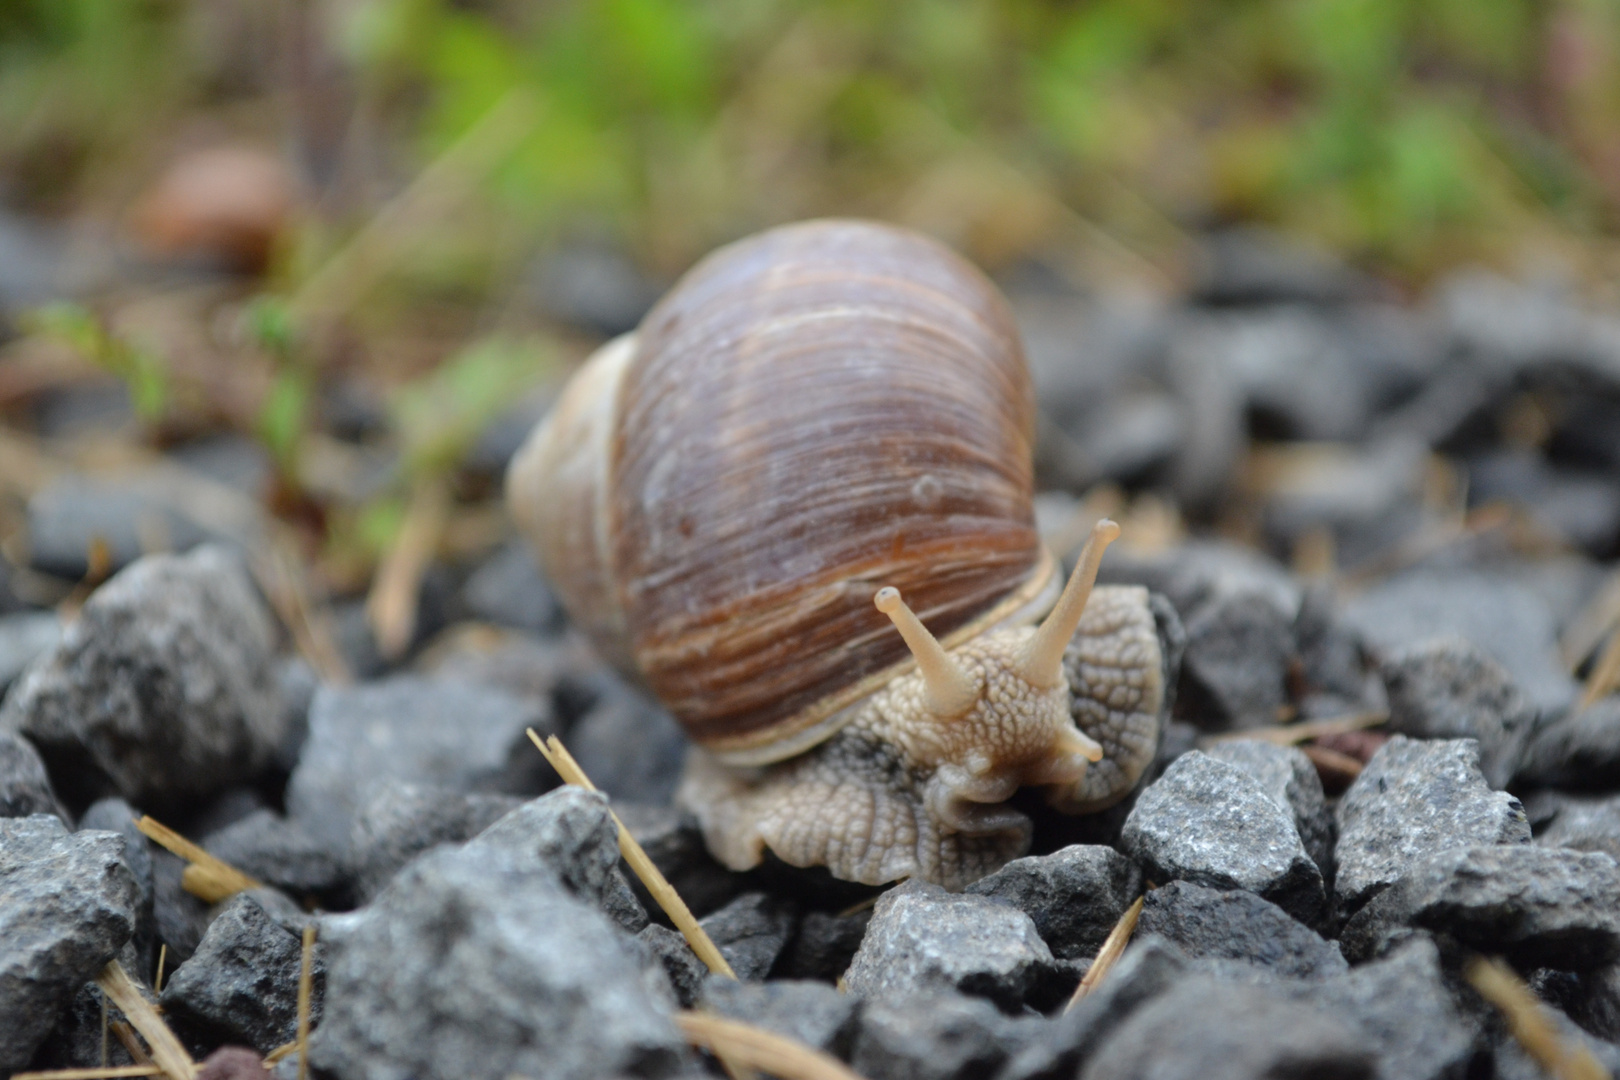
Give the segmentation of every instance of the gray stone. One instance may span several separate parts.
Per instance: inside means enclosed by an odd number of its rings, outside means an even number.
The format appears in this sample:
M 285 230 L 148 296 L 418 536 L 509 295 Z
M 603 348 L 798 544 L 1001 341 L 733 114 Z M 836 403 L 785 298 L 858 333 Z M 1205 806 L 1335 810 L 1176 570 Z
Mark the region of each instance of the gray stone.
M 1193 540 L 1159 552 L 1112 551 L 1099 570 L 1099 582 L 1114 584 L 1141 584 L 1169 599 L 1184 622 L 1206 604 L 1251 595 L 1261 596 L 1290 624 L 1297 618 L 1304 595 L 1291 574 L 1282 565 L 1250 548 L 1226 542 Z
M 131 942 L 143 971 L 154 969 L 159 950 L 159 938 L 155 916 L 154 864 L 149 841 L 135 824 L 139 816 L 123 799 L 111 798 L 93 803 L 81 817 L 78 827 L 81 831 L 90 830 L 118 833 L 125 839 L 124 861 L 130 870 L 136 886 L 135 913 L 135 927 Z
M 369 797 L 355 817 L 348 846 L 353 862 L 357 898 L 365 902 L 379 893 L 402 867 L 426 850 L 444 844 L 468 841 L 524 802 L 516 796 L 464 793 L 434 787 L 390 781 L 372 788 Z
M 1414 861 L 1443 849 L 1467 844 L 1527 844 L 1531 831 L 1519 801 L 1504 792 L 1490 790 L 1479 768 L 1477 743 L 1472 740 L 1419 741 L 1396 735 L 1377 751 L 1342 798 L 1338 807 L 1339 838 L 1336 848 L 1337 874 L 1334 888 L 1340 913 L 1348 914 L 1407 873 Z
M 1105 1039 L 1138 1009 L 1182 982 L 1192 964 L 1179 949 L 1154 934 L 1136 934 L 1119 962 L 1102 982 L 1073 1008 L 1061 1013 L 1037 1031 L 997 1075 L 999 1080 L 1065 1080 L 1078 1075 L 1080 1064 L 1092 1056 Z
M 0 731 L 0 817 L 25 817 L 35 814 L 53 814 L 67 823 L 71 817 L 57 799 L 40 756 L 31 743 L 19 735 Z
M 1324 899 L 1322 872 L 1304 848 L 1290 810 L 1283 808 L 1250 773 L 1195 750 L 1176 759 L 1162 777 L 1141 793 L 1120 835 L 1124 850 L 1142 864 L 1146 879 L 1159 884 L 1182 879 L 1217 889 L 1242 889 L 1264 897 L 1307 924 L 1314 924 L 1322 914 Z
M 514 1074 L 570 1080 L 609 1076 L 664 1077 L 680 1071 L 683 1043 L 664 1006 L 647 990 L 633 950 L 606 916 L 560 889 L 549 871 L 497 850 L 435 850 L 414 862 L 365 910 L 326 920 L 327 990 L 324 1020 L 311 1039 L 311 1061 L 340 1080 L 501 1080 Z
M 1549 1074 L 1540 1061 L 1529 1053 L 1507 1025 L 1493 1017 L 1483 1041 L 1489 1046 L 1493 1076 L 1498 1080 L 1546 1080 Z M 1569 1050 L 1584 1049 L 1603 1072 L 1584 1075 L 1620 1075 L 1620 1047 L 1609 1041 L 1592 1037 L 1569 1018 L 1556 1009 L 1542 1009 L 1559 1045 Z
M 683 1008 L 693 1008 L 701 996 L 704 981 L 710 973 L 706 965 L 696 955 L 680 933 L 665 926 L 651 923 L 636 935 L 636 940 L 644 967 L 655 966 L 663 973 L 678 1005 Z
M 1293 999 L 1355 1026 L 1362 1034 L 1361 1044 L 1375 1054 L 1378 1076 L 1386 1080 L 1442 1080 L 1467 1074 L 1476 1050 L 1476 1025 L 1461 1009 L 1443 980 L 1439 951 L 1433 942 L 1422 937 L 1404 942 L 1387 955 L 1324 981 L 1281 987 Z
M 1319 867 L 1325 879 L 1331 877 L 1335 824 L 1327 805 L 1319 774 L 1309 758 L 1299 749 L 1253 739 L 1240 739 L 1220 742 L 1206 748 L 1204 752 L 1214 759 L 1235 766 L 1252 776 L 1278 805 L 1290 813 L 1306 850 Z
M 1349 1080 L 1375 1075 L 1369 1049 L 1347 1021 L 1288 1000 L 1272 988 L 1223 982 L 1206 975 L 1194 975 L 1134 1013 L 1109 1036 L 1079 1074 L 1082 1080 L 1259 1080 Z
M 1430 447 L 1415 438 L 1378 438 L 1353 447 L 1336 448 L 1330 452 L 1309 452 L 1287 459 L 1287 476 L 1267 493 L 1263 513 L 1264 533 L 1275 549 L 1290 550 L 1312 531 L 1326 530 L 1335 542 L 1335 551 L 1342 563 L 1353 565 L 1369 557 L 1400 535 L 1407 523 L 1419 518 Z
M 1379 655 L 1388 655 L 1441 637 L 1458 636 L 1470 641 L 1505 669 L 1533 708 L 1545 713 L 1561 709 L 1573 699 L 1577 687 L 1560 660 L 1556 646 L 1557 630 L 1550 607 L 1531 588 L 1508 577 L 1471 570 L 1416 569 L 1386 580 L 1347 601 L 1342 616 Z
M 806 913 L 793 940 L 778 961 L 776 971 L 782 978 L 815 979 L 833 984 L 845 973 L 863 939 L 872 914 L 869 909 L 848 915 L 840 915 L 814 911 Z
M 688 746 L 687 737 L 670 714 L 604 671 L 589 681 L 596 693 L 595 701 L 570 730 L 569 749 L 596 786 L 612 798 L 647 804 L 669 804 L 679 783 Z
M 69 833 L 61 821 L 50 814 L 0 819 L 0 1018 L 0 1071 L 23 1070 L 81 985 L 96 976 L 130 939 L 135 926 L 136 884 L 124 857 L 124 840 L 117 834 L 87 831 Z
M 1195 297 L 1205 303 L 1221 305 L 1268 305 L 1291 301 L 1324 306 L 1377 295 L 1378 282 L 1345 264 L 1330 251 L 1310 245 L 1287 233 L 1261 226 L 1235 226 L 1216 231 L 1205 239 L 1195 266 Z
M 1011 1019 L 983 1000 L 937 990 L 899 1000 L 887 998 L 869 999 L 864 1005 L 851 1064 L 858 1075 L 889 1080 L 971 1080 L 990 1076 L 1039 1031 L 1040 1019 Z
M 1493 788 L 1506 788 L 1518 763 L 1520 745 L 1535 719 L 1535 712 L 1501 666 L 1466 639 L 1448 636 L 1394 651 L 1384 658 L 1380 669 L 1388 692 L 1389 730 L 1417 738 L 1430 739 L 1472 738 L 1479 741 L 1482 771 Z
M 1606 473 L 1556 467 L 1538 450 L 1510 449 L 1494 451 L 1471 459 L 1467 465 L 1469 502 L 1474 506 L 1490 503 L 1510 503 L 1524 509 L 1539 527 L 1592 552 L 1603 555 L 1610 551 L 1620 530 L 1620 490 Z
M 1337 947 L 1269 902 L 1245 891 L 1216 891 L 1186 881 L 1174 881 L 1147 894 L 1135 933 L 1160 935 L 1196 959 L 1233 960 L 1253 964 L 1280 978 L 1322 979 L 1347 971 L 1347 966 Z
M 1505 957 L 1526 968 L 1545 966 L 1565 970 L 1591 969 L 1620 960 L 1620 867 L 1607 854 L 1523 845 L 1451 847 L 1410 864 L 1400 880 L 1370 900 L 1346 925 L 1340 940 L 1346 956 L 1354 962 L 1375 955 L 1383 943 L 1407 927 L 1444 934 L 1470 948 Z
M 1525 744 L 1516 784 L 1554 787 L 1567 790 L 1604 792 L 1620 788 L 1620 697 L 1610 695 L 1584 709 L 1573 709 L 1533 733 Z
M 520 699 L 542 702 L 549 706 L 556 699 L 569 697 L 569 689 L 596 671 L 601 664 L 578 639 L 540 639 L 528 633 L 481 623 L 460 623 L 445 630 L 425 648 L 412 667 L 421 674 L 502 690 Z M 562 716 L 559 725 L 566 727 L 572 717 Z
M 604 795 L 569 785 L 517 807 L 477 835 L 468 845 L 470 852 L 497 848 L 527 859 L 534 859 L 557 875 L 562 884 L 577 897 L 598 907 L 631 935 L 648 926 L 648 916 L 619 869 L 618 829 Z
M 1007 1010 L 1017 1010 L 1054 959 L 1029 917 L 1020 911 L 979 896 L 947 893 L 939 888 L 914 881 L 888 891 L 878 902 L 864 939 L 844 978 L 849 991 L 872 1001 L 886 1001 L 930 991 L 949 990 L 988 998 Z
M 559 782 L 524 734 L 532 726 L 543 735 L 551 730 L 551 719 L 545 707 L 498 691 L 460 682 L 397 676 L 356 687 L 321 687 L 310 710 L 310 735 L 286 791 L 287 812 L 320 841 L 340 844 L 348 840 L 354 816 L 380 782 L 389 780 L 447 788 L 452 790 L 536 795 Z
M 165 850 L 152 845 L 147 848 L 152 867 L 153 889 L 153 921 L 159 942 L 167 947 L 167 961 L 171 966 L 185 962 L 194 952 L 206 931 L 209 919 L 209 905 L 182 888 L 186 861 Z
M 302 939 L 272 918 L 255 898 L 240 893 L 227 902 L 211 924 L 192 956 L 169 975 L 160 998 L 166 1013 L 204 1027 L 212 1036 L 251 1047 L 263 1055 L 297 1036 L 297 1000 L 302 960 Z M 325 973 L 321 947 L 317 944 L 312 961 L 314 988 L 311 1017 L 318 1024 L 324 992 Z
M 56 647 L 60 642 L 63 630 L 61 619 L 53 612 L 24 612 L 0 617 L 0 694 L 36 660 Z
M 1544 846 L 1603 852 L 1620 861 L 1620 795 L 1605 798 L 1587 799 L 1568 797 L 1559 799 L 1556 815 L 1543 832 L 1536 836 L 1535 842 Z
M 776 980 L 765 983 L 744 983 L 718 976 L 709 979 L 704 985 L 700 1002 L 702 1010 L 742 1021 L 787 1037 L 845 1060 L 852 1054 L 861 999 L 840 992 L 826 983 L 812 981 Z
M 1136 865 L 1115 850 L 1099 845 L 1071 845 L 1051 854 L 1018 859 L 967 887 L 966 892 L 1013 906 L 1028 915 L 1055 957 L 1063 960 L 1093 957 L 1126 909 L 1141 892 L 1141 874 Z
M 299 823 L 261 809 L 203 838 L 202 846 L 221 860 L 255 878 L 295 896 L 320 898 L 329 903 L 342 901 L 350 890 L 351 871 L 347 849 L 323 842 L 310 835 Z
M 761 980 L 769 974 L 793 933 L 797 923 L 796 913 L 791 905 L 764 893 L 752 892 L 743 894 L 722 908 L 703 918 L 701 924 L 739 978 L 745 980 Z
M 501 548 L 470 575 L 461 590 L 462 603 L 473 616 L 487 622 L 543 634 L 555 633 L 561 627 L 562 615 L 560 606 L 527 547 L 518 543 L 509 543 Z
M 148 556 L 127 568 L 91 595 L 59 646 L 19 680 L 0 711 L 0 728 L 27 734 L 50 766 L 64 797 L 76 802 L 112 792 L 156 812 L 211 795 L 248 780 L 270 765 L 284 736 L 285 717 L 274 670 L 275 625 L 240 563 L 223 548 L 207 547 L 185 556 Z
M 207 540 L 225 538 L 187 515 L 156 472 L 114 479 L 68 474 L 30 497 L 27 513 L 29 565 L 38 570 L 75 581 L 86 576 L 91 545 L 99 541 L 105 548 L 113 570 L 131 565 L 149 550 L 186 551 Z
M 751 878 L 727 869 L 717 862 L 708 850 L 695 817 L 688 812 L 669 807 L 614 800 L 614 807 L 620 818 L 651 860 L 695 914 L 701 916 L 719 908 L 750 887 Z M 638 880 L 631 884 L 646 905 L 651 903 Z
M 1585 1030 L 1598 1038 L 1613 1042 L 1620 1042 L 1620 964 L 1611 964 L 1579 975 L 1575 1001 L 1563 1003 L 1569 1016 Z
M 1248 728 L 1272 724 L 1286 699 L 1285 679 L 1296 648 L 1291 617 L 1281 613 L 1266 595 L 1254 592 L 1208 600 L 1186 618 L 1187 647 L 1183 659 L 1184 708 L 1190 708 L 1193 721 L 1206 729 Z

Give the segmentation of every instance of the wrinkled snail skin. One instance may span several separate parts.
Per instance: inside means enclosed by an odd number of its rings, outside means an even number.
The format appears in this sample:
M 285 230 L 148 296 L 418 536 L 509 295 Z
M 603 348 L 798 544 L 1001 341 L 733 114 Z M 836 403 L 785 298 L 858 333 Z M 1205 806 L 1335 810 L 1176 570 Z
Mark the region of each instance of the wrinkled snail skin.
M 1071 814 L 1104 808 L 1129 793 L 1153 758 L 1165 694 L 1163 659 L 1145 589 L 1092 586 L 1099 558 L 1118 527 L 1102 522 L 1052 612 L 1034 627 L 1061 584 L 1033 526 L 1033 392 L 1008 307 L 988 280 L 945 247 L 909 231 L 864 222 L 820 221 L 775 229 L 722 249 L 700 263 L 649 314 L 637 332 L 605 345 L 578 374 L 508 470 L 508 500 L 571 617 L 606 657 L 665 703 L 695 743 L 678 799 L 697 814 L 710 849 L 731 868 L 756 866 L 767 848 L 784 861 L 874 885 L 912 875 L 957 888 L 1027 850 L 1031 823 L 1005 801 L 1021 786 L 1041 787 L 1052 805 Z

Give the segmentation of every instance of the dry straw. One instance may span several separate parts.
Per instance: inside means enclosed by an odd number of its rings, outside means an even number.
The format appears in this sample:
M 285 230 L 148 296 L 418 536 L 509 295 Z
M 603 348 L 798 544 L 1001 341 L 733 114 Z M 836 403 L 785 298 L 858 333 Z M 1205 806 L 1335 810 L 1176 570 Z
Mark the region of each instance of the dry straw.
M 191 1080 L 196 1070 L 196 1066 L 182 1044 L 118 962 L 113 959 L 95 980 L 110 1001 L 122 1011 L 150 1047 L 153 1063 L 172 1080 Z
M 1145 894 L 1135 901 L 1124 913 L 1103 944 L 1096 957 L 1064 1009 L 1066 1014 L 1081 1000 L 1092 992 L 1118 961 L 1130 939 L 1145 902 Z
M 158 844 L 189 863 L 182 875 L 182 886 L 186 891 L 210 904 L 217 903 L 237 893 L 262 887 L 261 883 L 224 862 L 194 843 L 148 816 L 144 816 L 135 824 L 142 833 Z
M 1502 962 L 1481 957 L 1471 961 L 1464 971 L 1465 978 L 1484 997 L 1501 1010 L 1513 1035 L 1529 1055 L 1555 1080 L 1611 1080 L 1610 1074 L 1585 1046 L 1569 1046 L 1559 1033 L 1531 990 Z

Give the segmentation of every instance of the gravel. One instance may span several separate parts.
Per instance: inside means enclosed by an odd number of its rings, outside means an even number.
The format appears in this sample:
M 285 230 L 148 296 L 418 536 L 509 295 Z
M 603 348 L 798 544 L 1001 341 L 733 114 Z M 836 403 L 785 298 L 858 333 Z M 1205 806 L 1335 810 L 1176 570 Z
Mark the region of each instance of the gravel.
M 1620 795 L 1604 798 L 1560 798 L 1555 816 L 1545 830 L 1536 836 L 1535 842 L 1544 846 L 1603 852 L 1620 861 Z
M 0 1070 L 23 1070 L 79 987 L 115 958 L 134 933 L 138 890 L 124 856 L 125 841 L 119 834 L 93 831 L 71 832 L 52 814 L 0 819 L 0 1016 L 8 1019 L 0 1028 Z
M 1348 968 L 1336 945 L 1294 919 L 1277 906 L 1245 891 L 1217 891 L 1185 881 L 1176 881 L 1147 894 L 1135 933 L 1159 935 L 1193 958 L 1238 961 L 1254 965 L 1279 978 L 1320 979 L 1343 973 Z
M 52 814 L 67 822 L 71 821 L 69 814 L 58 801 L 43 762 L 33 745 L 20 735 L 0 731 L 0 818 L 25 817 L 35 814 Z
M 1049 855 L 1024 857 L 969 885 L 965 891 L 1019 909 L 1028 915 L 1055 957 L 1068 960 L 1094 955 L 1127 908 L 1141 892 L 1141 873 L 1134 863 L 1113 849 L 1097 845 L 1071 845 Z
M 797 913 L 791 903 L 762 892 L 750 892 L 742 895 L 701 920 L 702 926 L 740 979 L 747 981 L 764 979 L 771 971 L 794 933 L 797 923 Z
M 704 984 L 699 1005 L 705 1011 L 743 1021 L 797 1040 L 804 1044 L 846 1060 L 852 1055 L 862 1000 L 821 982 L 798 980 L 778 980 L 763 984 L 753 984 L 714 976 Z
M 983 999 L 936 991 L 901 1000 L 884 997 L 868 1001 L 863 1009 L 851 1065 L 860 1076 L 913 1080 L 967 1080 L 991 1076 L 1037 1032 L 1039 1021 L 1008 1018 Z
M 372 786 L 369 797 L 355 817 L 347 844 L 329 848 L 350 858 L 357 898 L 363 901 L 372 898 L 414 857 L 438 845 L 469 840 L 524 802 L 516 796 L 466 793 L 390 780 Z
M 1176 759 L 1161 777 L 1142 793 L 1126 822 L 1120 839 L 1124 850 L 1141 864 L 1146 878 L 1157 883 L 1183 879 L 1218 889 L 1243 889 L 1269 900 L 1300 920 L 1312 925 L 1321 917 L 1324 900 L 1322 872 L 1304 848 L 1290 809 L 1280 804 L 1249 772 L 1194 750 Z
M 1584 709 L 1576 709 L 1554 719 L 1530 736 L 1524 748 L 1516 783 L 1528 786 L 1543 786 L 1576 791 L 1613 791 L 1620 787 L 1620 698 L 1609 696 Z
M 1480 745 L 1481 769 L 1492 788 L 1505 789 L 1517 769 L 1521 744 L 1535 722 L 1536 713 L 1512 681 L 1506 670 L 1466 638 L 1446 637 L 1396 651 L 1385 658 L 1380 669 L 1388 692 L 1389 730 L 1420 739 L 1472 738 Z
M 1528 844 L 1531 831 L 1521 803 L 1509 794 L 1490 789 L 1479 767 L 1478 743 L 1471 739 L 1422 741 L 1395 736 L 1377 751 L 1339 803 L 1335 890 L 1338 909 L 1347 915 L 1405 875 L 1416 861 L 1438 851 L 1465 844 Z
M 1334 819 L 1328 808 L 1320 777 L 1310 759 L 1299 749 L 1253 739 L 1237 739 L 1216 743 L 1203 751 L 1213 759 L 1235 766 L 1252 776 L 1279 806 L 1291 814 L 1305 849 L 1321 870 L 1325 880 L 1330 879 L 1333 871 Z

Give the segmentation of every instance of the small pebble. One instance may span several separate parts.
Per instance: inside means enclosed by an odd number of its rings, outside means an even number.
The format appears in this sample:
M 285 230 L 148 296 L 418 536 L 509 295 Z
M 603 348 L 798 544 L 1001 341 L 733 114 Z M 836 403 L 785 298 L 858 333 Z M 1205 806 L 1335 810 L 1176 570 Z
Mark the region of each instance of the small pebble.
M 69 813 L 59 804 L 40 755 L 28 740 L 17 734 L 0 731 L 0 818 L 27 817 L 34 814 L 52 814 L 68 823 Z
M 1506 670 L 1466 639 L 1448 636 L 1396 651 L 1384 658 L 1380 671 L 1388 691 L 1389 711 L 1388 731 L 1425 739 L 1472 738 L 1479 742 L 1482 772 L 1493 788 L 1506 788 L 1518 765 L 1520 746 L 1535 721 L 1535 712 L 1513 683 Z
M 1042 1022 L 1036 1019 L 1015 1019 L 1004 1015 L 983 999 L 937 990 L 897 999 L 885 996 L 868 1000 L 863 1009 L 851 1065 L 862 1077 L 913 1080 L 967 1080 L 990 1076 L 1038 1032 Z
M 856 996 L 841 993 L 823 982 L 792 980 L 774 980 L 764 983 L 748 983 L 714 976 L 704 984 L 699 1007 L 703 1010 L 734 1019 L 780 1034 L 847 1061 L 853 1048 L 861 1002 Z
M 1237 767 L 1256 779 L 1277 804 L 1291 814 L 1303 844 L 1326 878 L 1331 875 L 1335 824 L 1327 805 L 1319 770 L 1301 750 L 1254 739 L 1234 739 L 1213 744 L 1204 750 L 1209 757 Z
M 762 980 L 769 974 L 792 936 L 797 924 L 797 916 L 791 903 L 760 892 L 749 892 L 738 897 L 722 908 L 704 917 L 701 924 L 739 978 L 746 981 Z
M 1121 916 L 1141 891 L 1141 873 L 1133 863 L 1114 849 L 1097 845 L 1072 845 L 1051 854 L 1018 859 L 967 887 L 966 892 L 1012 906 L 1027 914 L 1057 959 L 1089 958 L 1096 953 Z
M 1526 742 L 1515 783 L 1531 786 L 1546 786 L 1575 791 L 1605 792 L 1620 789 L 1620 696 L 1610 695 L 1584 709 L 1573 709 L 1535 731 Z
M 1277 977 L 1295 979 L 1322 979 L 1349 970 L 1337 947 L 1272 904 L 1249 892 L 1212 890 L 1186 881 L 1176 881 L 1148 893 L 1135 932 L 1142 935 L 1156 934 L 1177 946 L 1191 958 L 1238 961 L 1254 965 Z

